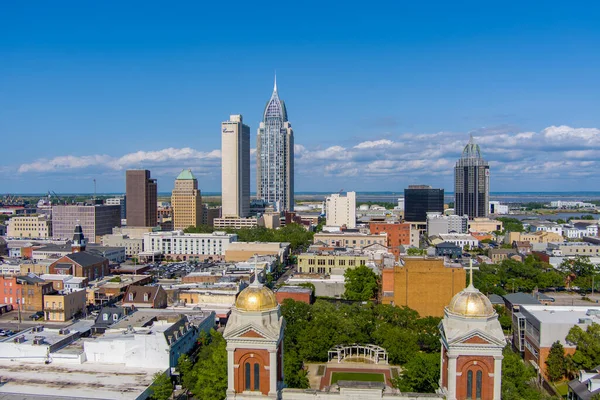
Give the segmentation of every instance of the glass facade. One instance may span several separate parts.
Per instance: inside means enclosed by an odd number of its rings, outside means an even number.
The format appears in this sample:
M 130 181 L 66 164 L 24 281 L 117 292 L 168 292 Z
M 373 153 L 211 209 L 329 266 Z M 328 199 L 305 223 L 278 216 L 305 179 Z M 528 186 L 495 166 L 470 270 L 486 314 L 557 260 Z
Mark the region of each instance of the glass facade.
M 472 137 L 465 148 L 461 157 L 457 162 L 455 168 L 455 215 L 468 215 L 470 219 L 478 217 L 487 217 L 489 213 L 489 164 L 482 158 L 479 146 L 475 144 Z
M 428 212 L 436 212 L 443 213 L 444 209 L 444 189 L 434 189 L 429 186 L 419 186 L 411 185 L 409 188 L 404 190 L 405 209 L 404 216 L 406 221 L 413 222 L 423 222 L 427 220 L 426 216 Z
M 287 117 L 287 112 L 284 102 L 279 98 L 276 83 L 274 91 L 265 109 L 263 119 L 259 126 L 257 140 L 257 197 L 274 206 L 277 211 L 289 211 L 293 210 L 294 151 L 293 132 Z

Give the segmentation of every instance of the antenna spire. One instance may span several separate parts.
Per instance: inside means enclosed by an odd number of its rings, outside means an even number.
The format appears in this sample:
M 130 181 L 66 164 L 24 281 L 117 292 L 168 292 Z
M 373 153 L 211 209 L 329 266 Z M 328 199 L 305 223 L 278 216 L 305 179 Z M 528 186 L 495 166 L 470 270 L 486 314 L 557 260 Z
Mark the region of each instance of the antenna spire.
M 277 81 L 276 76 L 276 72 L 275 70 L 274 85 L 274 92 L 277 92 Z

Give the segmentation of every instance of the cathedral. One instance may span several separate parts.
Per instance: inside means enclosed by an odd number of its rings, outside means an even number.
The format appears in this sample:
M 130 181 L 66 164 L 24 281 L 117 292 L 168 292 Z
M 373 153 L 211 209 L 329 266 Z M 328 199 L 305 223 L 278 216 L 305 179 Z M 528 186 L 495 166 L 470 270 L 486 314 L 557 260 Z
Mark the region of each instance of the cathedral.
M 291 389 L 284 388 L 283 365 L 283 336 L 285 332 L 285 323 L 273 292 L 256 280 L 239 294 L 224 333 L 227 343 L 228 365 L 228 377 L 227 400 L 271 399 L 296 400 L 311 399 L 316 400 L 353 398 L 362 400 L 383 399 L 383 389 L 364 387 L 340 388 L 338 392 L 330 391 Z M 419 394 L 419 400 L 437 399 L 458 400 L 472 399 L 489 400 L 501 400 L 502 351 L 506 343 L 497 315 L 488 298 L 473 286 L 471 269 L 469 286 L 454 296 L 446 309 L 440 326 L 441 338 L 441 368 L 439 393 Z M 412 399 L 411 394 L 398 393 L 393 395 L 386 394 L 384 398 Z

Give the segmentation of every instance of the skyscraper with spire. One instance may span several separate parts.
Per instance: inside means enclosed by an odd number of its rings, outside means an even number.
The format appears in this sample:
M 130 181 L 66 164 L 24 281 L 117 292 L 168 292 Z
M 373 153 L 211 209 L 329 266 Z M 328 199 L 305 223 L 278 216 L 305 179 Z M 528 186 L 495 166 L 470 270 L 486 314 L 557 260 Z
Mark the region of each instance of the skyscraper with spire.
M 257 137 L 257 197 L 264 200 L 273 205 L 277 211 L 292 211 L 294 204 L 294 146 L 293 131 L 287 115 L 285 103 L 279 97 L 276 78 L 273 93 L 264 110 L 263 120 L 259 125 Z
M 457 162 L 455 168 L 455 214 L 462 216 L 467 214 L 470 219 L 478 217 L 487 217 L 489 212 L 489 165 L 482 157 L 479 145 L 475 143 L 472 134 L 469 141 L 465 147 L 461 157 Z

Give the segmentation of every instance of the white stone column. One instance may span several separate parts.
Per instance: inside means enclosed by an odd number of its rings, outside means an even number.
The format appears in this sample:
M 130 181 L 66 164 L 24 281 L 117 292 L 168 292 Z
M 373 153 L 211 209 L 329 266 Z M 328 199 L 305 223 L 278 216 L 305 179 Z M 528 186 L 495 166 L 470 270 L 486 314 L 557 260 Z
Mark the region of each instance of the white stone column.
M 269 391 L 269 395 L 275 395 L 277 392 L 277 350 L 278 349 L 269 350 L 269 387 L 270 385 Z
M 494 389 L 493 394 L 494 392 L 493 399 L 496 400 L 501 400 L 501 380 L 502 366 L 502 362 L 503 356 L 494 356 Z
M 456 400 L 457 374 L 457 355 L 448 355 L 448 389 L 447 400 Z
M 228 365 L 228 391 L 233 392 L 235 391 L 234 384 L 234 374 L 235 370 L 234 365 L 234 350 L 232 349 L 227 349 Z

